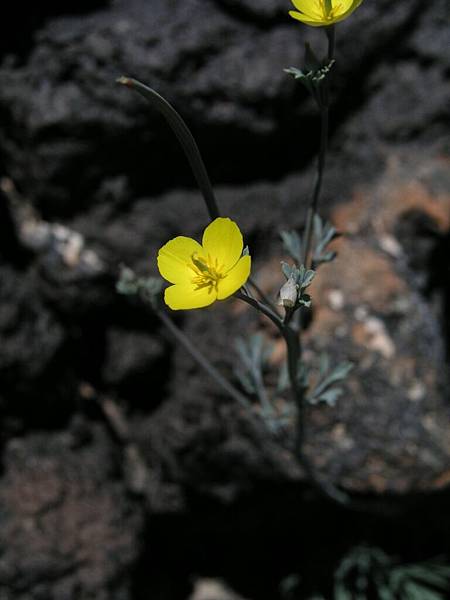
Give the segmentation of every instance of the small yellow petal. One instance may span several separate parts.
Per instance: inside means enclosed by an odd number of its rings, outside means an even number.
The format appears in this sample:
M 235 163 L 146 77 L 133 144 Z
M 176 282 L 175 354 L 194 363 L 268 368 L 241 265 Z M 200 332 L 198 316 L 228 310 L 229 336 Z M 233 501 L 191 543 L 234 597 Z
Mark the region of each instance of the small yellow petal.
M 353 0 L 333 0 L 332 5 L 334 6 L 332 7 L 339 6 L 339 10 L 337 14 L 340 16 L 347 13 L 349 10 L 353 10 L 353 6 L 355 5 L 355 1 Z
M 166 288 L 164 296 L 165 303 L 173 310 L 185 310 L 201 308 L 208 306 L 217 300 L 217 293 L 214 287 L 205 287 L 198 289 L 192 284 L 178 284 Z
M 323 20 L 312 20 L 311 18 L 307 17 L 301 13 L 294 11 L 289 11 L 289 15 L 293 18 L 302 22 L 305 24 L 316 27 L 318 27 L 330 24 L 330 23 Z
M 243 247 L 243 238 L 238 226 L 235 222 L 228 218 L 224 218 L 218 217 L 205 229 L 203 236 L 202 243 L 205 255 L 210 255 L 214 262 L 217 261 L 217 267 L 222 271 L 227 271 L 233 267 L 239 259 L 242 253 Z
M 362 0 L 352 0 L 351 2 L 345 1 L 344 4 L 343 9 L 340 13 L 338 17 L 335 21 L 336 22 L 342 21 L 352 14 L 360 5 L 362 2 Z
M 193 272 L 188 268 L 188 264 L 191 263 L 191 258 L 193 254 L 203 254 L 202 248 L 198 242 L 188 237 L 183 236 L 179 236 L 167 242 L 159 251 L 157 260 L 159 271 L 162 277 L 171 283 L 188 283 L 192 278 Z
M 319 27 L 324 26 L 328 26 L 341 21 L 345 19 L 353 13 L 361 4 L 363 0 L 331 0 L 331 10 L 327 10 L 326 0 L 292 0 L 292 2 L 299 12 L 290 10 L 289 15 L 293 18 L 311 26 Z
M 250 274 L 251 266 L 251 257 L 247 255 L 240 258 L 236 264 L 218 284 L 218 299 L 222 300 L 232 295 L 245 284 Z
M 311 18 L 312 20 L 321 19 L 323 15 L 323 10 L 318 0 L 291 0 L 297 10 L 302 13 L 306 16 Z

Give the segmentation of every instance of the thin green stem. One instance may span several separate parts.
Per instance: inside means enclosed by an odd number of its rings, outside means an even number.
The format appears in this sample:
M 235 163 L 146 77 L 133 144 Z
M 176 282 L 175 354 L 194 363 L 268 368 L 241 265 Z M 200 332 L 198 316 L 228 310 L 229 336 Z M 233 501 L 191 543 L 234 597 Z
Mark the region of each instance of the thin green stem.
M 261 289 L 252 278 L 249 278 L 248 282 L 249 284 L 255 291 L 259 296 L 262 301 L 268 306 L 270 307 L 273 312 L 276 312 L 276 308 L 274 304 Z
M 116 81 L 138 92 L 149 101 L 151 105 L 163 115 L 172 129 L 181 145 L 188 160 L 203 196 L 211 221 L 220 216 L 212 185 L 199 149 L 195 140 L 186 124 L 182 118 L 169 102 L 159 95 L 156 91 L 135 79 L 126 77 L 121 77 Z
M 298 317 L 297 328 L 289 324 L 289 315 L 286 316 L 283 333 L 287 348 L 288 370 L 293 400 L 297 408 L 296 457 L 309 478 L 326 497 L 340 504 L 348 505 L 349 500 L 347 496 L 330 483 L 317 476 L 315 469 L 304 452 L 305 432 L 306 393 L 298 383 L 298 369 L 302 353 L 300 337 L 302 326 L 302 311 L 298 310 Z M 320 142 L 316 176 L 312 196 L 308 210 L 305 230 L 303 250 L 303 263 L 307 269 L 312 266 L 311 247 L 312 243 L 314 218 L 316 214 L 321 192 L 327 152 L 329 123 L 329 82 L 328 78 L 323 81 L 323 87 L 318 96 L 320 108 Z M 335 29 L 333 25 L 325 29 L 328 41 L 328 48 L 327 57 L 329 62 L 333 61 L 335 44 Z
M 327 27 L 325 32 L 327 36 L 328 40 L 328 48 L 327 57 L 329 62 L 334 59 L 335 43 L 335 32 L 336 30 L 334 25 L 330 25 L 332 26 Z
M 318 476 L 314 467 L 305 453 L 304 449 L 305 437 L 305 406 L 306 404 L 305 391 L 300 385 L 298 379 L 298 370 L 301 353 L 301 346 L 299 333 L 290 327 L 285 327 L 283 336 L 286 344 L 287 350 L 288 371 L 291 387 L 291 392 L 293 401 L 297 408 L 296 430 L 295 443 L 295 456 L 301 466 L 310 480 L 324 496 L 337 503 L 343 505 L 349 504 L 349 499 L 347 495 L 339 490 L 330 482 L 325 480 Z
M 250 404 L 246 397 L 242 394 L 225 378 L 221 374 L 210 362 L 196 347 L 176 324 L 172 320 L 165 311 L 157 307 L 154 308 L 156 314 L 161 321 L 167 328 L 175 338 L 188 352 L 202 369 L 231 397 L 247 410 L 250 408 Z
M 279 315 L 275 312 L 269 307 L 256 299 L 251 297 L 244 294 L 240 291 L 235 293 L 235 297 L 245 302 L 255 308 L 260 312 L 270 319 L 280 332 L 282 335 L 284 330 L 283 322 Z
M 323 175 L 325 167 L 328 142 L 329 122 L 329 78 L 326 78 L 323 83 L 324 88 L 322 101 L 320 107 L 320 142 L 316 176 L 313 192 L 310 204 L 308 209 L 303 248 L 303 264 L 308 267 L 310 257 L 314 217 L 317 211 L 323 179 Z M 329 61 L 333 60 L 335 44 L 335 29 L 333 25 L 325 29 L 328 41 L 328 51 L 327 55 Z
M 185 122 L 180 115 L 170 103 L 153 89 L 135 79 L 126 77 L 120 77 L 117 82 L 136 91 L 150 102 L 150 104 L 164 116 L 169 124 L 181 145 L 190 165 L 203 197 L 211 220 L 220 216 L 219 210 L 212 185 L 208 173 L 197 144 L 191 132 Z M 250 279 L 249 282 L 266 303 L 270 303 L 254 281 Z
M 318 477 L 314 467 L 304 452 L 305 432 L 305 407 L 306 403 L 305 390 L 299 385 L 298 376 L 298 369 L 302 351 L 299 332 L 289 324 L 285 324 L 281 318 L 265 305 L 239 291 L 235 296 L 255 308 L 271 320 L 277 327 L 284 339 L 286 344 L 288 369 L 292 398 L 293 402 L 297 408 L 295 456 L 306 475 L 309 479 L 325 497 L 341 505 L 349 505 L 349 500 L 348 496 L 336 488 L 333 484 Z
M 321 190 L 326 157 L 328 133 L 328 119 L 329 121 L 328 107 L 321 108 L 320 141 L 320 145 L 317 170 L 313 193 L 310 205 L 308 209 L 307 217 L 304 240 L 303 257 L 303 263 L 307 269 L 312 261 L 309 256 L 311 249 L 314 217 L 317 212 L 317 208 Z

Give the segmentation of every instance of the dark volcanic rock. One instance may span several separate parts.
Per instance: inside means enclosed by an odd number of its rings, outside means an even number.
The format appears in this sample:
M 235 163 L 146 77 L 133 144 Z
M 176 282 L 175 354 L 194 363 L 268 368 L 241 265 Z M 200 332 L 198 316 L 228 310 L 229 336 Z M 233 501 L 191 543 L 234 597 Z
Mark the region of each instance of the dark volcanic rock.
M 308 410 L 307 451 L 319 472 L 350 490 L 359 492 L 407 494 L 439 489 L 448 484 L 450 455 L 448 383 L 445 341 L 442 336 L 445 293 L 449 283 L 447 268 L 436 284 L 430 264 L 450 229 L 450 188 L 444 159 L 425 160 L 400 153 L 391 158 L 389 168 L 374 186 L 368 186 L 333 211 L 332 216 L 340 230 L 349 232 L 337 247 L 339 257 L 333 265 L 323 267 L 312 290 L 314 310 L 306 342 L 306 359 L 317 369 L 317 354 L 326 350 L 333 362 L 350 359 L 356 366 L 345 388 L 345 394 L 333 408 L 321 405 Z M 297 479 L 300 473 L 291 454 L 294 431 L 289 427 L 278 446 L 262 428 L 242 420 L 242 409 L 226 400 L 222 390 L 205 376 L 181 346 L 176 348 L 172 398 L 146 422 L 140 420 L 136 430 L 152 463 L 159 456 L 165 476 L 183 497 L 183 489 L 228 500 L 264 480 Z M 183 325 L 196 346 L 230 377 L 238 359 L 233 349 L 234 339 L 253 331 L 263 331 L 268 341 L 276 344 L 272 362 L 275 368 L 284 356 L 283 344 L 267 321 L 256 318 L 237 301 L 189 314 Z M 267 293 L 274 297 L 283 280 L 276 259 L 260 266 L 256 260 L 254 274 Z M 420 230 L 401 227 L 413 212 L 435 230 L 434 238 L 423 238 Z M 268 374 L 268 382 L 276 380 L 276 374 Z M 272 244 L 269 255 L 276 253 Z
M 0 403 L 0 410 L 3 416 L 10 413 L 33 422 L 55 422 L 67 416 L 73 408 L 73 392 L 75 383 L 73 380 L 65 349 L 67 334 L 62 324 L 54 313 L 36 293 L 38 282 L 36 273 L 19 271 L 5 265 L 0 265 L 0 335 L 1 341 L 0 364 L 0 395 L 3 399 Z M 39 406 L 35 403 L 39 397 Z
M 38 600 L 42 599 L 63 600 L 76 597 L 86 599 L 131 600 L 130 571 L 139 550 L 136 540 L 142 525 L 141 514 L 136 505 L 126 496 L 123 485 L 117 477 L 118 473 L 110 440 L 100 428 L 78 422 L 69 432 L 56 434 L 37 434 L 22 438 L 11 439 L 5 449 L 3 461 L 4 472 L 0 482 L 0 525 L 2 533 L 0 544 L 0 596 L 6 600 Z
M 193 181 L 165 123 L 136 95 L 113 84 L 116 76 L 125 73 L 147 82 L 169 98 L 192 125 L 216 181 L 237 182 L 263 177 L 275 178 L 306 163 L 315 147 L 317 119 L 311 103 L 305 100 L 304 92 L 282 72 L 285 66 L 302 64 L 302 43 L 308 39 L 318 48 L 325 43 L 318 31 L 300 27 L 285 15 L 285 2 L 267 2 L 258 9 L 253 3 L 239 3 L 240 11 L 231 10 L 233 2 L 177 2 L 172 5 L 160 0 L 149 3 L 133 0 L 87 16 L 53 20 L 40 32 L 36 47 L 23 67 L 6 62 L 0 71 L 4 84 L 0 92 L 0 113 L 3 121 L 2 150 L 7 172 L 33 200 L 45 207 L 47 213 L 66 215 L 86 210 L 105 178 L 125 175 L 132 190 L 154 192 L 173 185 L 175 171 L 178 184 L 191 185 Z M 421 2 L 398 3 L 393 7 L 391 2 L 364 3 L 360 10 L 339 28 L 336 124 L 358 110 L 372 125 L 375 138 L 404 140 L 404 125 L 393 120 L 387 131 L 384 126 L 391 114 L 408 114 L 411 100 L 409 90 L 435 88 L 433 104 L 415 102 L 416 122 L 442 119 L 447 97 L 441 61 L 437 62 L 437 49 L 446 54 L 445 37 L 433 43 L 434 53 L 424 53 L 418 37 L 409 41 L 424 21 L 424 36 L 445 14 L 445 6 L 438 0 L 423 6 Z M 367 150 L 367 141 L 353 138 L 349 158 L 362 157 L 359 174 L 362 178 L 379 149 Z M 370 95 L 377 111 L 385 117 L 381 125 L 367 115 L 365 100 Z M 257 17 L 263 13 L 284 15 L 261 26 Z M 380 75 L 372 77 L 372 66 L 377 62 Z M 384 81 L 395 88 L 385 92 Z M 406 70 L 402 80 L 394 73 Z M 413 129 L 417 137 L 424 130 Z M 428 65 L 421 65 L 425 55 Z
M 107 334 L 105 359 L 103 365 L 102 379 L 108 387 L 123 398 L 127 398 L 133 406 L 140 405 L 147 412 L 163 400 L 161 390 L 165 388 L 169 373 L 166 357 L 166 349 L 163 341 L 144 331 L 132 331 L 120 328 L 110 327 Z
M 350 234 L 336 246 L 339 256 L 335 263 L 324 267 L 311 289 L 315 301 L 314 316 L 308 337 L 316 352 L 330 352 L 334 360 L 351 359 L 356 366 L 349 379 L 345 394 L 334 408 L 312 409 L 310 416 L 309 449 L 318 467 L 353 489 L 403 493 L 437 489 L 448 483 L 450 458 L 450 413 L 445 341 L 442 336 L 442 304 L 449 281 L 448 268 L 444 276 L 441 265 L 432 263 L 450 224 L 450 189 L 446 161 L 401 154 L 392 158 L 388 169 L 376 186 L 355 197 L 351 203 L 341 205 L 334 213 L 337 226 L 342 230 L 346 227 Z M 429 229 L 407 229 L 401 226 L 413 213 L 422 224 L 428 223 Z M 433 283 L 435 270 L 441 274 L 440 291 Z M 430 310 L 430 296 L 435 306 L 435 311 Z M 438 183 L 447 180 L 446 190 Z
M 281 284 L 279 228 L 302 227 L 317 147 L 318 111 L 300 86 L 282 72 L 285 66 L 301 66 L 304 40 L 324 50 L 324 33 L 288 19 L 289 0 L 120 0 L 113 2 L 67 2 L 57 18 L 46 0 L 38 17 L 27 16 L 19 35 L 1 36 L 0 47 L 10 54 L 0 62 L 0 175 L 10 178 L 0 182 L 0 391 L 2 471 L 0 482 L 0 596 L 2 600 L 131 599 L 148 596 L 152 579 L 167 580 L 168 590 L 178 587 L 159 565 L 150 535 L 143 556 L 139 544 L 145 508 L 165 529 L 167 513 L 176 513 L 171 536 L 178 542 L 178 517 L 200 503 L 215 511 L 220 504 L 235 507 L 244 494 L 264 489 L 261 506 L 274 500 L 289 533 L 303 499 L 315 497 L 292 455 L 293 424 L 277 441 L 201 371 L 181 345 L 165 338 L 155 317 L 137 300 L 117 296 L 114 285 L 121 261 L 144 275 L 156 272 L 155 257 L 160 244 L 179 234 L 199 237 L 209 219 L 185 160 L 166 123 L 138 95 L 114 83 L 121 74 L 137 77 L 168 97 L 192 127 L 213 177 L 221 212 L 238 220 L 251 250 L 255 277 L 274 299 Z M 446 118 L 449 104 L 448 0 L 412 1 L 370 0 L 338 28 L 329 156 L 321 207 L 348 236 L 340 242 L 338 262 L 323 269 L 315 284 L 305 357 L 315 367 L 317 351 L 328 349 L 334 360 L 351 359 L 357 364 L 336 407 L 314 406 L 308 411 L 306 449 L 317 470 L 349 491 L 380 495 L 383 507 L 394 494 L 403 508 L 415 493 L 436 491 L 450 484 L 448 381 L 450 282 L 448 267 L 450 212 Z M 207 310 L 171 316 L 224 375 L 233 377 L 235 337 L 259 331 L 275 347 L 266 379 L 272 391 L 284 350 L 274 328 L 232 299 Z M 210 538 L 210 523 L 200 509 L 198 518 Z M 233 545 L 240 545 L 243 528 L 235 524 Z M 285 511 L 284 489 L 296 496 Z M 106 419 L 115 437 L 106 434 L 99 419 Z M 271 504 L 265 518 L 277 527 Z M 231 516 L 221 519 L 222 536 Z
M 106 4 L 108 0 L 69 0 L 62 5 L 54 0 L 43 0 L 39 4 L 39 9 L 30 9 L 30 5 L 24 0 L 20 0 L 9 7 L 8 15 L 8 19 L 3 20 L 0 24 L 0 56 L 9 53 L 22 57 L 26 56 L 30 51 L 34 44 L 34 40 L 33 33 L 43 25 L 47 19 L 64 14 L 72 15 L 85 13 L 89 11 L 97 10 Z
M 146 498 L 148 511 L 159 516 L 186 511 L 200 498 L 210 506 L 232 502 L 255 489 L 302 481 L 302 489 L 311 492 L 292 454 L 292 425 L 277 442 L 207 378 L 180 344 L 162 341 L 160 325 L 138 301 L 117 296 L 113 286 L 121 261 L 143 274 L 156 273 L 155 256 L 162 243 L 179 234 L 199 237 L 209 219 L 184 158 L 165 122 L 137 95 L 113 82 L 121 74 L 137 77 L 167 96 L 191 125 L 211 171 L 221 211 L 239 221 L 252 254 L 255 278 L 274 299 L 281 284 L 279 228 L 302 227 L 317 147 L 318 113 L 302 89 L 282 71 L 287 65 L 301 66 L 304 40 L 324 49 L 325 39 L 322 31 L 304 28 L 288 18 L 289 0 L 121 0 L 109 3 L 90 3 L 89 13 L 48 18 L 33 40 L 18 40 L 0 66 L 0 171 L 15 182 L 22 196 L 2 180 L 0 220 L 0 391 L 4 472 L 0 481 L 0 596 L 6 600 L 86 598 L 128 600 L 144 594 L 130 591 L 130 578 L 140 549 L 141 511 L 126 495 L 126 487 Z M 340 258 L 333 267 L 324 267 L 315 284 L 306 358 L 315 366 L 315 350 L 329 349 L 334 359 L 351 359 L 357 364 L 336 407 L 311 406 L 307 426 L 307 451 L 320 472 L 348 490 L 403 499 L 420 491 L 433 492 L 449 484 L 448 348 L 450 339 L 448 253 L 450 246 L 450 209 L 445 120 L 449 101 L 447 0 L 367 1 L 338 31 L 329 158 L 321 207 L 348 236 L 339 245 Z M 233 300 L 204 311 L 175 315 L 176 321 L 224 374 L 233 378 L 234 337 L 258 331 L 275 345 L 267 380 L 272 391 L 284 348 L 271 327 Z M 94 419 L 112 417 L 92 406 L 96 398 L 106 406 L 120 407 L 128 424 L 126 440 L 109 438 Z M 52 11 L 46 3 L 40 24 Z M 142 557 L 142 580 L 149 576 Z M 41 426 L 54 431 L 36 433 Z
M 10 182 L 3 180 L 10 201 L 9 210 L 4 211 L 9 218 L 10 237 L 19 249 L 21 268 L 8 265 L 9 254 L 3 251 L 5 264 L 0 263 L 2 285 L 0 293 L 0 331 L 2 342 L 0 358 L 0 384 L 1 408 L 5 416 L 10 415 L 33 426 L 53 426 L 62 422 L 73 412 L 80 387 L 86 382 L 110 389 L 137 405 L 140 398 L 147 398 L 147 391 L 163 385 L 167 371 L 164 367 L 166 354 L 165 346 L 154 336 L 155 322 L 145 307 L 130 304 L 117 294 L 115 289 L 119 260 L 115 261 L 105 242 L 101 247 L 97 238 L 98 254 L 79 232 L 62 225 L 42 220 L 21 196 L 10 187 Z

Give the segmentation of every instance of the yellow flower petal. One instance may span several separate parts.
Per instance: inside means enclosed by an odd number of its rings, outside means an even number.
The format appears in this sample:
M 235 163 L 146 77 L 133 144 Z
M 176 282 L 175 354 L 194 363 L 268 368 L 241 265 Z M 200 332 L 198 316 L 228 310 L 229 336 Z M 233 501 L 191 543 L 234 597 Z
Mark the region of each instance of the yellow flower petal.
M 318 0 L 291 0 L 297 10 L 304 14 L 312 19 L 321 19 L 323 15 L 323 11 Z
M 161 248 L 158 254 L 158 267 L 161 274 L 166 280 L 173 284 L 165 290 L 165 303 L 174 310 L 185 310 L 205 307 L 220 299 L 224 299 L 231 295 L 245 283 L 250 273 L 251 260 L 249 256 L 242 257 L 243 242 L 242 235 L 236 223 L 227 218 L 217 218 L 206 228 L 203 237 L 203 247 L 191 238 L 180 236 L 171 240 Z
M 348 13 L 348 11 L 353 10 L 357 8 L 361 2 L 362 1 L 348 0 L 334 0 L 333 2 L 333 6 L 337 4 L 341 5 L 340 6 L 339 12 L 339 16 L 343 15 Z
M 217 218 L 206 228 L 203 235 L 202 244 L 205 254 L 209 255 L 221 271 L 225 272 L 232 268 L 237 262 L 242 254 L 243 246 L 243 238 L 239 228 L 234 221 L 228 218 Z
M 171 283 L 176 284 L 187 283 L 191 281 L 193 273 L 188 267 L 188 264 L 192 262 L 191 258 L 194 253 L 203 255 L 203 250 L 198 242 L 188 237 L 180 236 L 169 241 L 159 250 L 157 262 L 159 271 L 162 277 Z
M 343 20 L 349 16 L 361 5 L 362 1 L 363 0 L 343 0 L 342 5 L 343 3 L 343 6 L 342 15 L 340 11 L 339 17 L 336 19 L 336 23 Z
M 208 306 L 217 300 L 217 293 L 215 288 L 207 287 L 196 289 L 194 285 L 190 284 L 178 284 L 166 288 L 164 296 L 165 303 L 173 310 L 184 310 L 200 308 Z
M 251 266 L 251 257 L 247 255 L 240 258 L 236 264 L 218 284 L 218 292 L 217 299 L 222 300 L 230 296 L 245 284 L 250 274 Z
M 289 15 L 293 18 L 302 22 L 305 24 L 316 27 L 318 27 L 322 26 L 326 24 L 332 24 L 321 19 L 317 20 L 313 20 L 310 18 L 306 16 L 301 13 L 294 11 L 289 11 Z
M 290 16 L 308 25 L 317 27 L 324 26 L 328 26 L 343 20 L 352 14 L 361 4 L 363 0 L 331 0 L 331 9 L 327 11 L 326 0 L 292 0 L 293 4 L 299 12 L 295 11 L 289 11 Z

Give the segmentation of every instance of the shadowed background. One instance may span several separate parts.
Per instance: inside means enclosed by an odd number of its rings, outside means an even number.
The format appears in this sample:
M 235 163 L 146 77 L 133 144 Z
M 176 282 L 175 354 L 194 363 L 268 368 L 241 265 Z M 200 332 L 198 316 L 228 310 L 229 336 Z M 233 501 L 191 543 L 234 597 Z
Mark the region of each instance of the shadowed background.
M 338 26 L 329 158 L 321 209 L 346 236 L 338 242 L 339 260 L 322 270 L 312 289 L 314 305 L 307 334 L 307 355 L 314 365 L 314 351 L 328 350 L 335 360 L 353 360 L 356 366 L 336 407 L 316 406 L 309 410 L 307 451 L 321 473 L 377 508 L 370 515 L 344 512 L 324 503 L 304 480 L 290 454 L 292 438 L 277 445 L 208 379 L 160 326 L 147 307 L 114 292 L 119 265 L 124 262 L 141 274 L 156 274 L 156 250 L 174 235 L 200 236 L 209 218 L 185 159 L 166 123 L 137 94 L 114 83 L 120 75 L 136 77 L 169 99 L 192 128 L 213 181 L 222 213 L 238 221 L 252 253 L 255 279 L 273 298 L 282 284 L 280 228 L 303 227 L 318 144 L 318 112 L 301 86 L 282 71 L 286 66 L 302 66 L 304 41 L 325 54 L 325 35 L 288 19 L 288 0 L 126 0 L 114 2 L 68 2 L 62 8 L 42 1 L 39 11 L 16 1 L 17 14 L 0 24 L 0 445 L 0 595 L 2 599 L 187 600 L 198 577 L 220 577 L 249 600 L 278 598 L 281 579 L 300 570 L 305 591 L 327 578 L 346 550 L 365 541 L 413 561 L 449 552 L 448 487 L 450 480 L 449 396 L 448 391 L 450 200 L 448 109 L 450 103 L 447 0 L 419 1 L 366 0 L 352 17 Z M 226 375 L 233 377 L 234 339 L 241 333 L 260 331 L 274 346 L 271 363 L 275 371 L 284 355 L 272 327 L 232 300 L 207 310 L 177 315 L 177 322 Z M 196 600 L 228 600 L 210 591 L 210 596 L 190 596 Z M 126 435 L 117 435 L 117 422 L 127 427 Z

